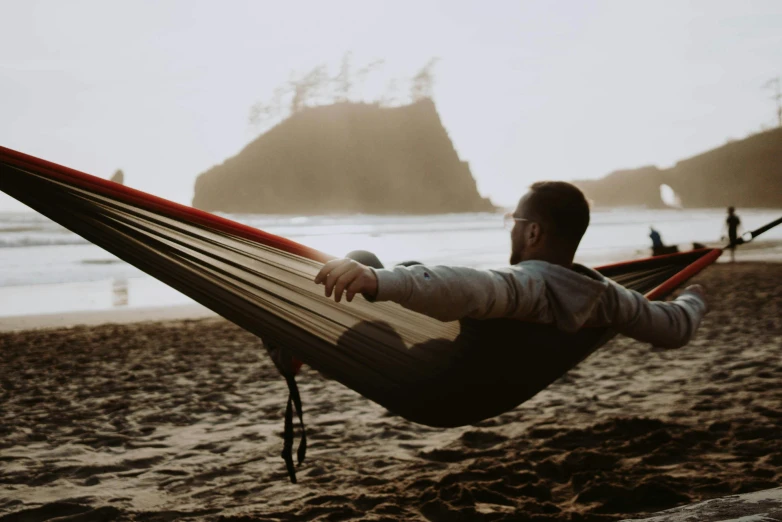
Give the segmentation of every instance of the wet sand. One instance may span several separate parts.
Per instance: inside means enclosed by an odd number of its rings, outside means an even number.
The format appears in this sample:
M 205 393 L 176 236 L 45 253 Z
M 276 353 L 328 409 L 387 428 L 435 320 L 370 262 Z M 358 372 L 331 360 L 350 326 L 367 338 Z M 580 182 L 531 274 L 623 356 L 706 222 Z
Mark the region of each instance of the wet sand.
M 782 476 L 782 263 L 717 264 L 695 279 L 706 286 L 713 305 L 696 340 L 681 350 L 660 351 L 622 337 L 614 340 L 560 380 L 517 409 L 478 425 L 442 431 L 406 422 L 342 386 L 305 368 L 299 377 L 309 441 L 308 459 L 298 469 L 299 485 L 289 484 L 281 457 L 283 416 L 288 390 L 254 337 L 221 319 L 81 327 L 0 333 L 0 521 L 35 521 L 67 516 L 67 520 L 466 520 L 607 521 L 636 518 L 694 501 L 778 487 Z
M 157 321 L 156 322 L 217 317 L 213 311 L 195 303 L 182 305 L 135 308 L 120 308 L 101 310 L 54 313 L 34 315 L 27 315 L 0 317 L 0 333 L 36 329 L 64 328 L 74 326 L 94 326 L 106 324 L 124 324 Z

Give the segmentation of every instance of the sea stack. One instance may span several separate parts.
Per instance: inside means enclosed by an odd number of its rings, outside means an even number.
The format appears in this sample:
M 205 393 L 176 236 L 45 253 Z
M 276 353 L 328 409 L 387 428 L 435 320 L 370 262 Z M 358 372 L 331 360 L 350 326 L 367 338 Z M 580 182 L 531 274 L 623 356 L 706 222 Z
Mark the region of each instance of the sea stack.
M 468 164 L 460 159 L 431 100 L 426 99 L 406 106 L 387 108 L 372 104 L 346 102 L 304 109 L 279 124 L 246 146 L 240 153 L 200 175 L 196 180 L 193 207 L 213 212 L 276 214 L 433 214 L 446 213 L 495 211 L 493 204 L 479 194 Z

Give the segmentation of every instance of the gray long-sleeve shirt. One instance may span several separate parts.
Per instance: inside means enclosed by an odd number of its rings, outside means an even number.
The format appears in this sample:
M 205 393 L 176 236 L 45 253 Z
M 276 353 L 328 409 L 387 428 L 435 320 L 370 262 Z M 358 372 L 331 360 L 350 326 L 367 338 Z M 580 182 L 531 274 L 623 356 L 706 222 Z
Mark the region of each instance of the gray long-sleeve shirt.
M 607 326 L 629 337 L 661 347 L 674 348 L 686 345 L 695 333 L 706 310 L 706 303 L 695 293 L 685 292 L 672 302 L 649 301 L 641 294 L 623 287 L 591 269 L 578 265 L 568 268 L 542 261 L 523 262 L 506 268 L 487 270 L 446 266 L 417 266 L 375 270 L 378 280 L 378 290 L 375 301 L 394 301 L 407 308 L 443 321 L 451 321 L 468 317 L 477 319 L 508 318 L 551 324 L 563 331 L 573 332 L 584 326 Z

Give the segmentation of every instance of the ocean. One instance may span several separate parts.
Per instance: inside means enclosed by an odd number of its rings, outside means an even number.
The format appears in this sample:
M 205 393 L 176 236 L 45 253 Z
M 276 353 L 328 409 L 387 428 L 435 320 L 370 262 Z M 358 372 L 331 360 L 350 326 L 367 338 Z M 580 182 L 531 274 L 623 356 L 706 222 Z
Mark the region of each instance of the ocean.
M 0 213 L 0 317 L 192 304 L 190 299 L 33 211 Z M 390 215 L 311 216 L 223 215 L 229 218 L 337 256 L 359 249 L 374 251 L 387 266 L 405 260 L 415 260 L 428 264 L 448 264 L 485 268 L 507 265 L 510 242 L 500 213 L 451 214 L 426 216 Z M 653 225 L 661 234 L 665 243 L 679 245 L 682 250 L 691 248 L 693 242 L 719 245 L 725 209 L 661 210 L 623 208 L 593 211 L 591 224 L 577 253 L 577 262 L 591 266 L 649 256 L 649 226 Z M 782 230 L 781 226 L 768 232 L 751 245 L 738 251 L 737 259 L 782 259 Z M 745 231 L 756 228 L 782 215 L 782 210 L 754 210 L 739 211 Z

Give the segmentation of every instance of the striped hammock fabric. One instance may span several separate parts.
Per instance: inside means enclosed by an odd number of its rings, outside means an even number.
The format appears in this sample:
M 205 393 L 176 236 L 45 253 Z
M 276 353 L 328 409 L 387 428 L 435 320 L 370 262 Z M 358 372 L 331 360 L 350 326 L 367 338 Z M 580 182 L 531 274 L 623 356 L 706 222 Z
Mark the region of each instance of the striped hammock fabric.
M 613 336 L 607 328 L 585 328 L 574 334 L 563 333 L 550 326 L 500 319 L 444 323 L 389 303 L 369 303 L 358 295 L 352 303 L 333 303 L 312 280 L 329 256 L 288 240 L 71 169 L 0 147 L 0 189 L 32 208 L 267 341 L 286 348 L 293 356 L 406 419 L 431 426 L 450 427 L 471 424 L 512 409 L 556 380 Z M 625 286 L 643 292 L 650 299 L 660 299 L 719 257 L 721 249 L 704 249 L 597 268 L 600 272 Z

